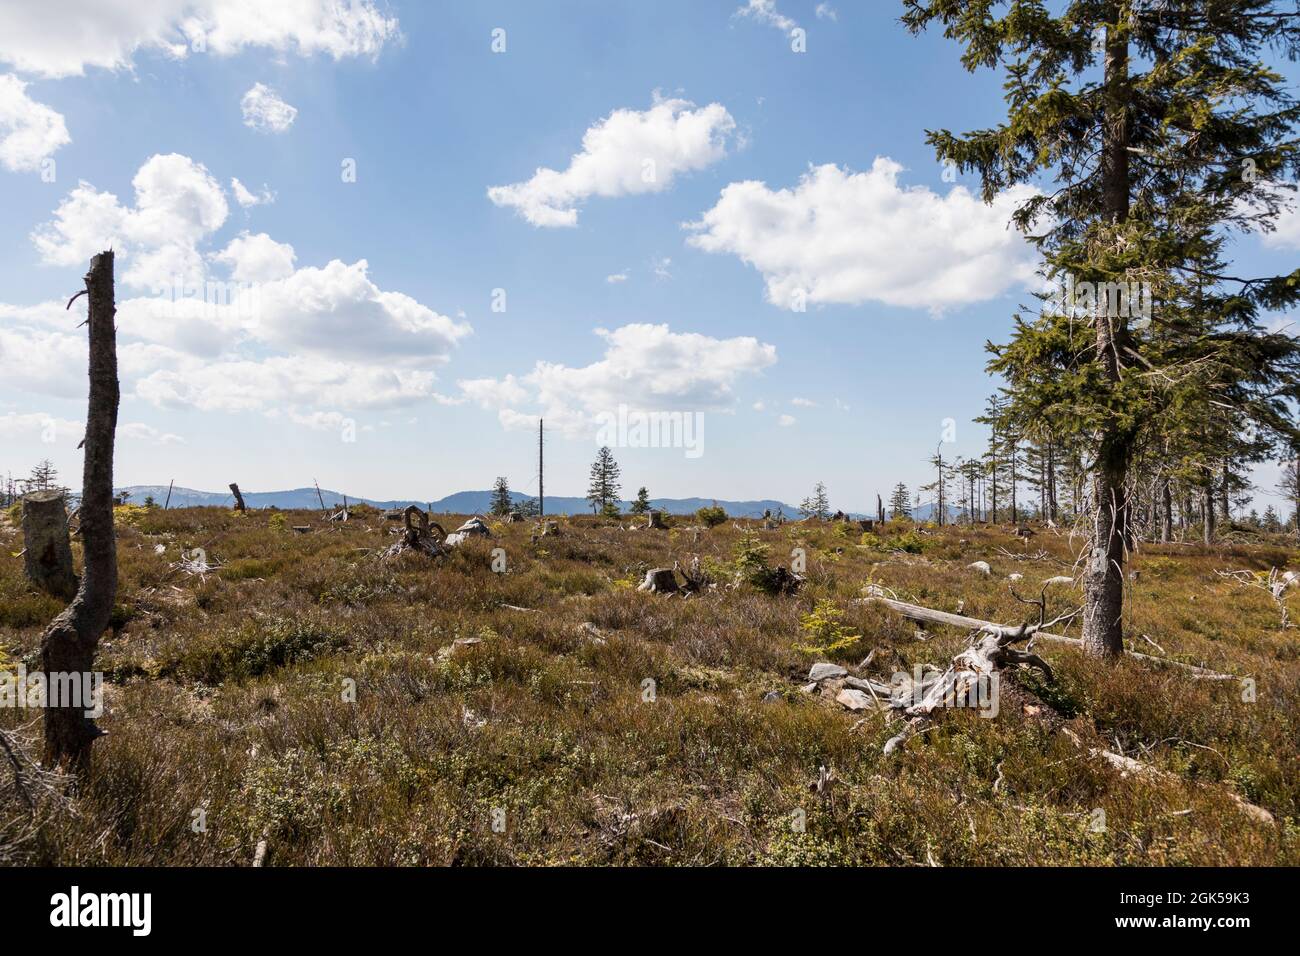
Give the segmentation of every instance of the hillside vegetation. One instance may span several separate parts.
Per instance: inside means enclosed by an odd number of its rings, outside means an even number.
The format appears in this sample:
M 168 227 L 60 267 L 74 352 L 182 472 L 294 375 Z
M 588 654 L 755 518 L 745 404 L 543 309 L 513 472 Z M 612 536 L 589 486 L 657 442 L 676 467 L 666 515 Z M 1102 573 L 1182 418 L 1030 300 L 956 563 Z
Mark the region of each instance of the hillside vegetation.
M 899 724 L 874 710 L 854 713 L 801 690 L 812 662 L 829 659 L 880 679 L 924 663 L 944 667 L 969 636 L 949 626 L 925 629 L 861 597 L 873 583 L 912 603 L 1010 624 L 1033 616 L 1009 591 L 1007 574 L 1022 574 L 1021 593 L 1036 596 L 1041 579 L 1070 573 L 1078 541 L 1043 529 L 1027 544 L 1006 530 L 893 528 L 866 536 L 849 524 L 726 522 L 712 529 L 626 530 L 612 519 L 559 519 L 559 534 L 536 537 L 536 524 L 493 524 L 494 538 L 469 541 L 446 557 L 376 558 L 394 540 L 375 512 L 330 525 L 318 513 L 126 508 L 117 509 L 121 581 L 114 623 L 98 658 L 109 683 L 93 769 L 75 794 L 29 785 L 30 810 L 0 763 L 0 860 L 55 864 L 249 864 L 264 839 L 267 865 L 450 864 L 1300 864 L 1300 631 L 1281 631 L 1278 608 L 1266 592 L 1216 575 L 1215 570 L 1298 567 L 1293 538 L 1221 547 L 1142 546 L 1125 618 L 1131 648 L 1255 679 L 1254 701 L 1237 681 L 1208 681 L 1135 659 L 1099 665 L 1068 645 L 1037 644 L 1056 680 L 1021 671 L 1008 677 L 1025 688 L 994 720 L 952 709 L 890 756 L 881 751 Z M 30 590 L 22 574 L 21 535 L 11 521 L 0 526 L 0 670 L 35 665 L 40 633 L 61 604 Z M 646 570 L 695 559 L 719 586 L 688 596 L 637 592 Z M 793 596 L 764 593 L 756 567 L 790 565 L 792 548 L 806 549 L 806 582 Z M 1126 776 L 1061 733 L 1064 726 L 1084 741 L 1170 772 Z M 0 725 L 31 755 L 40 724 L 34 711 L 0 710 Z M 1242 814 L 1233 793 L 1273 813 L 1273 825 Z M 179 564 L 196 547 L 214 569 L 200 574 Z M 1082 601 L 1079 591 L 1063 586 L 1052 609 Z M 493 572 L 493 548 L 505 549 L 506 572 Z M 991 564 L 990 576 L 967 567 L 978 559 Z

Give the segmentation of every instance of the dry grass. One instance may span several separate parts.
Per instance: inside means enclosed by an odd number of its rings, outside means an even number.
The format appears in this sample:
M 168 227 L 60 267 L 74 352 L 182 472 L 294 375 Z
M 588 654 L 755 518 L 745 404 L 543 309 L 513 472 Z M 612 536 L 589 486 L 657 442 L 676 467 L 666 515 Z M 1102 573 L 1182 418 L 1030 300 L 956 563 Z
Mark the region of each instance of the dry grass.
M 247 864 L 265 834 L 272 864 L 1300 864 L 1300 631 L 1282 632 L 1268 595 L 1217 578 L 1214 569 L 1297 565 L 1285 541 L 1212 553 L 1186 546 L 1148 547 L 1139 555 L 1129 614 L 1135 649 L 1153 652 L 1143 633 L 1170 656 L 1257 680 L 1257 701 L 1246 702 L 1237 683 L 1201 682 L 1135 661 L 1099 667 L 1059 644 L 1039 647 L 1058 672 L 1054 686 L 1022 678 L 1084 738 L 1174 772 L 1176 779 L 1126 778 L 1020 712 L 989 720 L 954 710 L 890 758 L 880 748 L 895 731 L 880 715 L 856 716 L 798 692 L 810 661 L 800 620 L 824 599 L 842 612 L 841 625 L 862 639 L 834 655 L 850 666 L 877 649 L 871 670 L 883 675 L 924 662 L 945 663 L 966 637 L 947 627 L 918 636 L 914 624 L 856 599 L 874 581 L 917 603 L 1010 623 L 1026 617 L 1004 580 L 1014 570 L 1031 582 L 1070 571 L 1074 544 L 1044 531 L 1027 548 L 1048 558 L 1013 561 L 996 550 L 1026 551 L 1004 532 L 960 528 L 889 539 L 896 552 L 834 525 L 793 525 L 756 533 L 778 564 L 797 546 L 808 551 L 808 583 L 796 597 L 773 597 L 746 586 L 682 598 L 637 593 L 645 569 L 699 556 L 706 567 L 725 567 L 744 533 L 730 522 L 707 531 L 630 532 L 591 518 L 562 522 L 562 535 L 530 542 L 531 525 L 506 525 L 437 563 L 415 556 L 386 565 L 373 557 L 390 540 L 376 515 L 329 527 L 311 513 L 286 514 L 288 525 L 313 524 L 312 534 L 296 534 L 271 514 L 194 509 L 122 513 L 120 603 L 99 659 L 110 683 L 93 772 L 73 799 L 43 801 L 34 820 L 0 765 L 0 859 L 52 864 Z M 25 587 L 16 530 L 0 527 L 0 660 L 34 662 L 40 631 L 60 606 Z M 200 546 L 223 567 L 201 578 L 172 570 L 182 550 Z M 0 711 L 0 724 L 31 745 L 40 724 L 27 711 Z M 1234 807 L 1229 790 L 1269 809 L 1278 825 L 1252 823 Z M 839 782 L 821 794 L 809 790 L 824 765 Z M 508 573 L 490 571 L 490 548 L 506 549 Z M 993 565 L 991 578 L 966 569 L 977 558 Z M 191 826 L 202 809 L 207 832 Z

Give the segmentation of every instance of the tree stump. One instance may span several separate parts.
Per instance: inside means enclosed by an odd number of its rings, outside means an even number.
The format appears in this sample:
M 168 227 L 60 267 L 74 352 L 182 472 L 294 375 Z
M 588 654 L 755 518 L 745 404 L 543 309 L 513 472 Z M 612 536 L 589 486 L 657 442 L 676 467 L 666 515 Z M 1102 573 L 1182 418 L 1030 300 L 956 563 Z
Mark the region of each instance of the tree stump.
M 658 568 L 647 571 L 644 581 L 637 590 L 653 593 L 676 593 L 679 589 L 673 569 L 669 568 Z
M 656 510 L 652 510 L 648 512 L 648 521 L 647 528 L 654 529 L 666 530 L 667 527 L 664 521 L 663 512 Z
M 78 583 L 73 564 L 64 496 L 59 491 L 38 491 L 27 494 L 23 499 L 22 520 L 25 548 L 25 573 L 35 585 L 48 593 L 69 601 L 75 596 Z
M 236 510 L 240 512 L 246 512 L 246 508 L 245 503 L 237 483 L 231 483 L 229 487 L 235 499 L 236 505 Z
M 437 522 L 431 522 L 428 513 L 411 504 L 403 511 L 404 529 L 399 540 L 392 545 L 381 554 L 381 559 L 387 560 L 412 552 L 431 557 L 438 557 L 448 553 L 442 542 L 448 535 Z M 430 528 L 436 528 L 440 534 L 441 538 L 434 537 Z

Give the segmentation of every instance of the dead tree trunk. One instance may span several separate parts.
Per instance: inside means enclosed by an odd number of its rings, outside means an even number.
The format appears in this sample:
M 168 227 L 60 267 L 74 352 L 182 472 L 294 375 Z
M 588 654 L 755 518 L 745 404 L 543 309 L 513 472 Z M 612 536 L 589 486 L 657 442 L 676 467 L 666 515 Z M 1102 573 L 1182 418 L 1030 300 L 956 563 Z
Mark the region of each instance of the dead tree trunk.
M 236 506 L 236 510 L 240 512 L 246 512 L 246 508 L 245 503 L 237 483 L 232 483 L 228 486 L 235 498 Z
M 77 590 L 77 580 L 74 569 L 64 496 L 59 491 L 45 490 L 30 493 L 24 497 L 22 507 L 22 527 L 24 538 L 24 561 L 26 576 L 39 588 L 66 601 L 72 600 Z
M 648 512 L 648 523 L 646 527 L 650 529 L 666 529 L 666 525 L 663 519 L 663 512 L 656 510 L 652 510 Z
M 1170 543 L 1173 521 L 1172 516 L 1172 497 L 1169 479 L 1165 479 L 1162 484 L 1162 506 L 1161 543 Z
M 84 568 L 79 587 L 70 605 L 49 625 L 41 640 L 41 667 L 51 689 L 55 675 L 71 675 L 84 687 L 92 670 L 99 639 L 109 622 L 117 586 L 117 565 L 113 519 L 113 456 L 120 394 L 117 371 L 114 287 L 114 253 L 108 250 L 93 257 L 85 282 L 89 301 L 89 394 L 85 438 L 80 530 L 84 548 Z M 49 700 L 44 716 L 44 761 L 47 767 L 62 765 L 79 770 L 89 765 L 91 744 L 102 733 L 86 714 L 91 701 Z

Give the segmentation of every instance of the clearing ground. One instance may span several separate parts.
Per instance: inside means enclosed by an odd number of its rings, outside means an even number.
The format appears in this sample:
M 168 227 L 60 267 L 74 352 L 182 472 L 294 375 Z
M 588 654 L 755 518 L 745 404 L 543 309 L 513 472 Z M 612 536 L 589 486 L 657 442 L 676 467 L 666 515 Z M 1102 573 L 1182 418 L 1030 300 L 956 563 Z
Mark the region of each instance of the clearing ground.
M 813 661 L 831 660 L 879 681 L 922 664 L 945 666 L 969 636 L 955 627 L 919 625 L 861 597 L 872 583 L 909 602 L 1008 624 L 1035 617 L 1011 595 L 1007 578 L 1035 598 L 1043 578 L 1070 574 L 1078 541 L 1042 528 L 1026 543 L 1007 530 L 963 527 L 861 534 L 856 525 L 801 522 L 763 531 L 760 521 L 633 531 L 599 518 L 559 519 L 559 534 L 537 537 L 536 523 L 492 524 L 493 539 L 471 539 L 441 559 L 416 553 L 381 562 L 393 525 L 372 511 L 330 524 L 319 513 L 118 508 L 121 580 L 114 622 L 98 657 L 109 684 L 93 770 L 74 797 L 57 796 L 29 779 L 30 810 L 0 762 L 0 860 L 63 864 L 249 864 L 264 840 L 267 864 L 1300 864 L 1300 630 L 1284 630 L 1270 594 L 1214 572 L 1297 567 L 1295 543 L 1280 537 L 1207 549 L 1183 545 L 1142 545 L 1126 613 L 1130 648 L 1254 680 L 1210 681 L 1134 659 L 1099 665 L 1069 645 L 1038 643 L 1056 680 L 1022 670 L 1007 678 L 1025 689 L 993 719 L 951 709 L 890 756 L 881 751 L 900 723 L 877 710 L 853 712 L 801 689 Z M 31 590 L 23 579 L 20 531 L 0 525 L 0 670 L 35 666 L 40 633 L 62 605 Z M 695 559 L 721 586 L 688 596 L 638 592 L 646 570 Z M 734 578 L 761 579 L 761 565 L 790 565 L 793 548 L 806 550 L 806 581 L 795 595 L 774 596 Z M 38 713 L 4 709 L 0 721 L 31 754 L 39 732 Z M 1169 772 L 1124 774 L 1088 749 L 1108 749 Z M 1049 612 L 1081 602 L 1077 588 L 1057 585 Z M 1269 810 L 1274 824 L 1247 815 L 1233 795 Z M 210 571 L 181 562 L 201 547 Z M 492 548 L 504 548 L 506 572 L 494 573 Z M 435 516 L 449 531 L 463 519 Z

